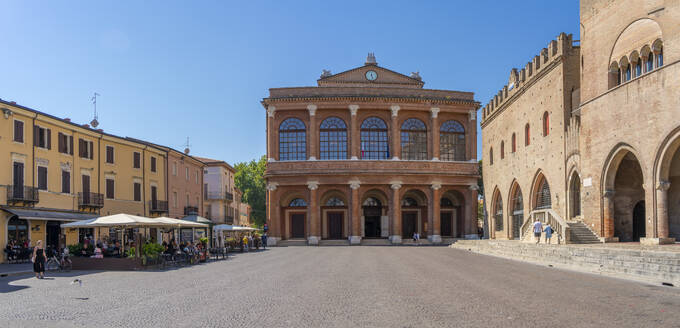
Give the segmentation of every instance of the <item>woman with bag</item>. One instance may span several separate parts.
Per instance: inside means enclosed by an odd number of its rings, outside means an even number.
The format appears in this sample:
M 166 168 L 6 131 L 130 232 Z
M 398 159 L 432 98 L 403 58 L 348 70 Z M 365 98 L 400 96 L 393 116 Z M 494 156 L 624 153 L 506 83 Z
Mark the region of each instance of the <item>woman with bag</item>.
M 38 240 L 33 250 L 32 260 L 33 264 L 34 271 L 36 274 L 36 278 L 40 279 L 44 278 L 46 256 L 44 248 L 42 248 L 42 241 Z

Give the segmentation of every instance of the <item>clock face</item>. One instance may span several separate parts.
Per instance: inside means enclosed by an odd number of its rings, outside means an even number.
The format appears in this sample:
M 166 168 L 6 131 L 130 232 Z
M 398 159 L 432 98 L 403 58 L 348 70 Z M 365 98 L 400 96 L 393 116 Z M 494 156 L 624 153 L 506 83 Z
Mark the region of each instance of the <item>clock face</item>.
M 377 78 L 377 73 L 375 71 L 371 70 L 368 70 L 365 75 L 367 80 L 372 81 L 376 80 Z

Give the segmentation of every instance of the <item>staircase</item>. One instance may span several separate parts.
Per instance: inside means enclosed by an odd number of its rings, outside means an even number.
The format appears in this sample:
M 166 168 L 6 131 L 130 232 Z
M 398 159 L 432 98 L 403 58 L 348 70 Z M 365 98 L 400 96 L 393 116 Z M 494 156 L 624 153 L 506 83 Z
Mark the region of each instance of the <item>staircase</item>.
M 598 237 L 587 225 L 580 221 L 576 222 L 568 222 L 570 237 L 567 243 L 574 244 L 587 244 L 602 243 Z
M 391 242 L 387 239 L 379 238 L 380 239 L 363 238 L 361 241 L 361 245 L 364 246 L 390 246 Z
M 282 240 L 278 241 L 277 246 L 285 247 L 290 246 L 307 246 L 307 240 L 301 239 L 289 239 L 287 240 Z
M 319 241 L 319 246 L 347 246 L 349 245 L 349 241 L 347 240 L 333 240 L 323 239 Z

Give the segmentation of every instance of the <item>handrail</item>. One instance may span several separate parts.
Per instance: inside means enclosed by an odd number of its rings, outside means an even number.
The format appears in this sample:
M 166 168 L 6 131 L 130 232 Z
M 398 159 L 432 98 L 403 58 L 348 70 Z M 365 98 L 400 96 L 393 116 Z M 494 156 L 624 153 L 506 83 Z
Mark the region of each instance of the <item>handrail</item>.
M 559 216 L 559 214 L 549 207 L 548 209 L 537 209 L 530 212 L 529 216 L 529 220 L 526 220 L 521 227 L 522 239 L 526 236 L 531 233 L 531 228 L 535 220 L 538 219 L 541 223 L 546 224 L 550 224 L 553 229 L 557 234 L 558 239 L 558 243 L 567 238 L 568 234 L 568 224 L 564 219 Z

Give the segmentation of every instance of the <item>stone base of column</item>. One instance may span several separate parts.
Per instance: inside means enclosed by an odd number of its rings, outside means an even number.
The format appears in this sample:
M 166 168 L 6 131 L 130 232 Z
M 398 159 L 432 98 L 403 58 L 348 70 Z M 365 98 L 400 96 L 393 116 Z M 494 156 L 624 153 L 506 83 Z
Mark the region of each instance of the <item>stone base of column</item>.
M 442 242 L 442 239 L 440 235 L 430 235 L 432 236 L 428 236 L 428 240 L 432 243 L 433 243 L 437 244 Z
M 352 156 L 350 160 L 358 160 L 357 156 Z
M 615 243 L 619 242 L 619 237 L 599 237 L 600 241 L 604 243 Z
M 640 244 L 643 245 L 655 245 L 672 244 L 676 242 L 675 238 L 640 238 Z
M 316 236 L 309 236 L 308 239 L 308 245 L 319 245 L 319 243 L 320 237 Z
M 393 235 L 389 237 L 390 242 L 393 244 L 401 244 L 402 242 L 402 237 L 398 235 Z
M 349 240 L 350 245 L 359 245 L 361 242 L 361 236 L 351 236 L 350 235 Z
M 279 237 L 274 237 L 268 236 L 267 241 L 267 245 L 268 247 L 273 246 L 277 246 L 278 242 L 282 239 Z
M 468 234 L 464 235 L 464 238 L 467 239 L 480 239 L 478 234 Z M 500 239 L 498 238 L 493 238 L 496 239 Z

